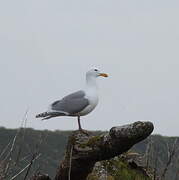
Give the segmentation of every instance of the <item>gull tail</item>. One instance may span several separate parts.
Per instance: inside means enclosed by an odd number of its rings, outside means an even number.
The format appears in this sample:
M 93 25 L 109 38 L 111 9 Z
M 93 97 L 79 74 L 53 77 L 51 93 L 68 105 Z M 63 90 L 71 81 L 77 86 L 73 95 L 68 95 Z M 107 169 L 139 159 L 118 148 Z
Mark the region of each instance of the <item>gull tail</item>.
M 43 113 L 38 114 L 37 113 L 36 118 L 43 118 L 49 116 L 49 113 L 47 112 L 43 112 Z
M 44 112 L 39 114 L 38 115 L 37 113 L 36 118 L 44 118 L 42 120 L 50 119 L 50 118 L 55 117 L 48 112 Z
M 36 118 L 44 118 L 41 120 L 44 120 L 59 116 L 64 116 L 68 115 L 62 112 L 44 112 L 39 114 L 38 115 L 37 113 Z

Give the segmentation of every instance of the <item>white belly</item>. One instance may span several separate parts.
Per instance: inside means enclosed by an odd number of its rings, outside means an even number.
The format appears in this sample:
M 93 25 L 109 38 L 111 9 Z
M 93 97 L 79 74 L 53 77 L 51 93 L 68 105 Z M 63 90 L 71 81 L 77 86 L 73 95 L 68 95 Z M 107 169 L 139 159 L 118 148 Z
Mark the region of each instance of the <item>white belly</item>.
M 98 103 L 98 96 L 96 95 L 97 96 L 92 95 L 94 96 L 86 96 L 86 97 L 89 101 L 89 105 L 83 110 L 79 113 L 81 117 L 82 116 L 87 115 L 89 113 L 94 110 L 95 106 L 96 107 Z

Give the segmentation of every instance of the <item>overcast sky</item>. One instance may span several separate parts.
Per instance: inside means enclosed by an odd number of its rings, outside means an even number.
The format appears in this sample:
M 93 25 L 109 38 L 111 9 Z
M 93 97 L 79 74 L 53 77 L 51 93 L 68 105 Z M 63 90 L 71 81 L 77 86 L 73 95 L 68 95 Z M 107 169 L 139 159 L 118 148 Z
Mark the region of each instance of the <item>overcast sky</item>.
M 11 128 L 16 128 L 20 126 L 21 120 L 26 110 L 29 109 L 27 126 L 37 129 L 61 129 L 65 130 L 70 129 L 77 129 L 77 122 L 76 118 L 68 117 L 62 117 L 48 120 L 43 122 L 35 118 L 35 114 L 45 111 L 48 105 L 52 102 L 61 98 L 67 94 L 83 88 L 85 81 L 85 72 L 95 66 L 102 71 L 109 74 L 109 78 L 98 78 L 100 100 L 97 108 L 87 116 L 82 117 L 82 127 L 86 129 L 97 130 L 95 129 L 108 130 L 113 126 L 129 123 L 139 120 L 149 120 L 153 122 L 155 126 L 155 133 L 166 135 L 179 135 L 179 85 L 178 81 L 179 75 L 179 0 L 92 0 L 88 1 L 84 0 L 31 0 L 27 1 L 21 0 L 7 0 L 0 2 L 0 78 L 1 85 L 0 102 L 1 111 L 0 126 Z

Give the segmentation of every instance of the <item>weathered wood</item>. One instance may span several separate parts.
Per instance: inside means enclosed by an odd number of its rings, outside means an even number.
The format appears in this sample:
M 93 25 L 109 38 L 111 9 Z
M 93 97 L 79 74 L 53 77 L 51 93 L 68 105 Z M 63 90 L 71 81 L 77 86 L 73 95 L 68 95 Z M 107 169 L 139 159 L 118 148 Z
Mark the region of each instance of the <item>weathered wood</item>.
M 135 144 L 143 140 L 149 136 L 152 132 L 154 128 L 152 122 L 135 122 L 135 123 L 122 126 L 116 127 L 111 128 L 109 132 L 102 135 L 97 136 L 91 135 L 86 134 L 79 131 L 75 131 L 69 138 L 66 152 L 65 157 L 58 169 L 56 175 L 55 180 L 85 180 L 87 176 L 92 170 L 94 165 L 97 161 L 106 160 L 112 158 L 125 152 L 131 148 Z

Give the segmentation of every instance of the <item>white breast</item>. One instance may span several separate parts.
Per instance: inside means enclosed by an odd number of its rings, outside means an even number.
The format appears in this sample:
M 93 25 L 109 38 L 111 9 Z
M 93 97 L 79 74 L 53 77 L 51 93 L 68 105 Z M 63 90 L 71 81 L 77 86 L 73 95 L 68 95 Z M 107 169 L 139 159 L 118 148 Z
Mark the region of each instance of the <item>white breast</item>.
M 87 115 L 89 113 L 93 110 L 95 110 L 93 109 L 97 106 L 98 102 L 98 97 L 97 92 L 92 90 L 93 91 L 87 91 L 85 97 L 86 98 L 88 99 L 89 103 L 89 104 L 84 110 L 79 113 L 81 117 L 82 116 Z

